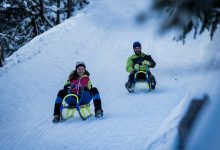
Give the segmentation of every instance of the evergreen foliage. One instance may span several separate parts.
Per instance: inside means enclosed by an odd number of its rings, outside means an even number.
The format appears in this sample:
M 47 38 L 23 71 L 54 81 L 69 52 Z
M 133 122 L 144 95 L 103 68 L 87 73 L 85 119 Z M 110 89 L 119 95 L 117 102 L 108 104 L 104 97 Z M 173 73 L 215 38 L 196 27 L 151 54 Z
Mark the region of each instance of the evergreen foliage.
M 215 32 L 220 21 L 220 0 L 154 0 L 153 3 L 153 10 L 160 13 L 160 14 L 164 14 L 164 13 L 168 14 L 168 18 L 165 18 L 163 22 L 162 29 L 165 30 L 175 27 L 181 29 L 182 33 L 178 38 L 176 38 L 177 42 L 179 40 L 185 42 L 185 38 L 187 34 L 193 30 L 194 30 L 194 38 L 196 38 L 196 35 L 199 34 L 203 33 L 206 28 L 210 33 L 210 36 L 212 40 L 214 33 Z
M 74 11 L 79 10 L 89 3 L 87 0 L 55 0 L 57 1 L 51 0 L 18 0 L 14 1 L 10 0 L 1 0 L 0 3 L 0 43 L 2 46 L 6 57 L 10 56 L 14 52 L 22 46 L 28 42 L 36 36 L 44 32 L 67 19 L 67 18 L 71 17 Z

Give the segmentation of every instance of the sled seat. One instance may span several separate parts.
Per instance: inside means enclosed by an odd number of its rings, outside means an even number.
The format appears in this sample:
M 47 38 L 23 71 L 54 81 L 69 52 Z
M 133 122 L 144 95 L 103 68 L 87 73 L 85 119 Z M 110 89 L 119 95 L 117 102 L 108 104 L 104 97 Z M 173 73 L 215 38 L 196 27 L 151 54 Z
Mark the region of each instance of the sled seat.
M 142 83 L 146 84 L 146 88 L 149 89 L 150 92 L 152 90 L 151 85 L 149 81 L 149 79 L 147 73 L 144 71 L 139 71 L 137 72 L 136 72 L 134 77 L 134 81 L 135 85 L 137 83 Z

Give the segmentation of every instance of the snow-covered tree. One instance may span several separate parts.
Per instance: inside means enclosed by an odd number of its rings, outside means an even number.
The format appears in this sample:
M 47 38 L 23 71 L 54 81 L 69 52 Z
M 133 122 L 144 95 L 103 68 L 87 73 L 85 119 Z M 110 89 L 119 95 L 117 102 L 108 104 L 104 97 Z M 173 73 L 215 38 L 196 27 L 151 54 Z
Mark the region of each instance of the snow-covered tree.
M 46 31 L 56 25 L 62 22 L 66 19 L 72 16 L 73 11 L 81 9 L 88 4 L 88 0 L 55 0 L 57 1 L 51 0 L 19 0 L 15 1 L 7 0 L 2 0 L 0 3 L 0 42 L 3 46 L 4 54 L 5 52 L 6 57 L 10 56 L 12 53 L 28 42 L 36 36 Z

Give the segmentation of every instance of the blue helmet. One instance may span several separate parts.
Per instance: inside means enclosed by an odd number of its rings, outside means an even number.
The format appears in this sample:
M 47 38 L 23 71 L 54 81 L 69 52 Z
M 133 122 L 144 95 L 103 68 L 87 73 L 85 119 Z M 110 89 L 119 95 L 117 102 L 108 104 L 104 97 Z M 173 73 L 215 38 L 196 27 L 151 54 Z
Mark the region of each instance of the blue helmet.
M 141 43 L 137 41 L 133 43 L 133 48 L 141 47 Z

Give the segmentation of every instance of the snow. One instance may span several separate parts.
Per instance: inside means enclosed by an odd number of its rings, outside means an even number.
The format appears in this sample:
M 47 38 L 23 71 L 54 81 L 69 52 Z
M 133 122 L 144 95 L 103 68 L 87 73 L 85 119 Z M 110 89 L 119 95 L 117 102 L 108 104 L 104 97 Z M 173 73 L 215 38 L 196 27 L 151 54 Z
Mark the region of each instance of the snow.
M 3 3 L 2 5 L 5 9 L 9 7 L 11 7 L 11 5 L 6 3 Z
M 211 69 L 204 68 L 200 66 L 208 66 L 214 56 L 218 63 L 219 57 L 210 52 L 215 46 L 208 46 L 219 44 L 210 41 L 207 33 L 192 41 L 192 35 L 189 36 L 185 45 L 172 41 L 172 36 L 169 34 L 162 37 L 154 34 L 158 25 L 157 21 L 153 21 L 146 25 L 139 25 L 134 22 L 134 18 L 141 10 L 145 9 L 148 4 L 145 0 L 138 1 L 134 0 L 118 1 L 114 0 L 96 1 L 91 2 L 86 8 L 81 11 L 75 16 L 67 20 L 63 23 L 37 37 L 28 43 L 10 57 L 6 59 L 6 64 L 0 71 L 0 98 L 1 102 L 0 109 L 1 113 L 0 118 L 0 144 L 2 150 L 11 149 L 39 149 L 43 150 L 54 149 L 94 149 L 99 150 L 126 149 L 161 149 L 162 146 L 166 149 L 174 149 L 176 132 L 176 127 L 180 118 L 184 113 L 192 97 L 201 97 L 205 93 L 209 93 L 212 100 L 217 98 L 215 87 L 219 86 L 217 81 L 211 91 L 207 92 L 209 87 L 203 85 L 209 85 L 213 78 L 219 76 L 219 68 Z M 74 69 L 76 61 L 84 61 L 90 74 L 93 85 L 98 88 L 102 99 L 104 113 L 104 117 L 101 121 L 91 118 L 85 121 L 81 121 L 79 117 L 59 124 L 52 124 L 53 107 L 57 92 L 61 89 L 69 74 Z M 133 54 L 132 43 L 137 40 L 142 42 L 143 52 L 151 55 L 158 65 L 152 71 L 156 78 L 157 82 L 157 89 L 149 94 L 145 91 L 140 91 L 134 94 L 129 94 L 124 87 L 128 74 L 125 69 L 127 58 Z M 204 73 L 208 73 L 207 80 L 204 81 Z

